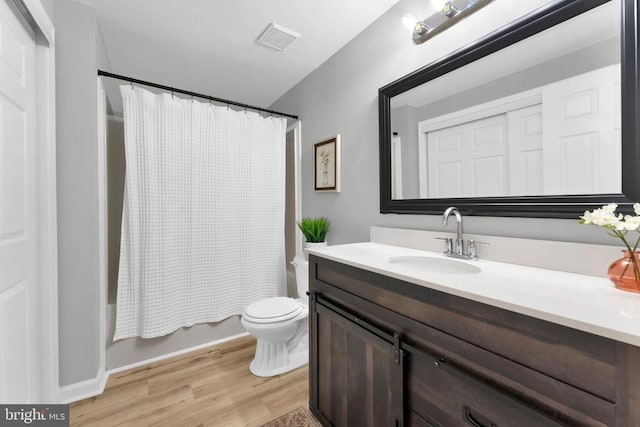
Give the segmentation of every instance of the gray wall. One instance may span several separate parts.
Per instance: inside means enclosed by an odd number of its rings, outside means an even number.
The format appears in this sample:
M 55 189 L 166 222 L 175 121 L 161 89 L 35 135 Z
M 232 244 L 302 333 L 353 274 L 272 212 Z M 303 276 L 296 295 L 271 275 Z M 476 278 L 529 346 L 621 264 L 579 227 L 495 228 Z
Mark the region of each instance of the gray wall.
M 107 182 L 108 214 L 108 303 L 115 304 L 117 293 L 117 282 L 119 263 L 121 229 L 124 189 L 126 168 L 124 140 L 124 128 L 122 118 L 107 117 Z
M 392 110 L 391 124 L 392 132 L 396 132 L 401 139 L 402 185 L 402 197 L 397 197 L 401 199 L 408 199 L 419 198 L 419 145 L 417 128 L 416 109 L 410 105 L 406 105 Z
M 69 0 L 57 0 L 44 3 L 56 28 L 56 90 L 58 238 L 59 280 L 59 341 L 60 385 L 63 386 L 94 378 L 99 368 L 99 330 L 98 306 L 99 300 L 98 236 L 97 113 L 96 68 L 109 68 L 93 9 Z
M 532 0 L 525 2 L 495 2 L 422 45 L 414 46 L 407 31 L 401 24 L 402 15 L 410 12 L 407 1 L 401 1 L 271 106 L 275 109 L 298 114 L 302 120 L 302 203 L 304 216 L 327 216 L 331 221 L 331 230 L 327 238 L 330 244 L 368 240 L 370 225 L 441 230 L 440 216 L 379 214 L 378 112 L 377 105 L 377 92 L 379 88 L 507 23 L 539 6 L 546 4 L 547 0 Z M 612 243 L 603 230 L 578 224 L 577 220 L 558 220 L 515 218 L 469 217 L 465 219 L 465 231 L 479 234 L 593 243 Z M 313 142 L 336 133 L 342 134 L 342 192 L 315 194 L 312 189 L 312 156 L 311 149 Z

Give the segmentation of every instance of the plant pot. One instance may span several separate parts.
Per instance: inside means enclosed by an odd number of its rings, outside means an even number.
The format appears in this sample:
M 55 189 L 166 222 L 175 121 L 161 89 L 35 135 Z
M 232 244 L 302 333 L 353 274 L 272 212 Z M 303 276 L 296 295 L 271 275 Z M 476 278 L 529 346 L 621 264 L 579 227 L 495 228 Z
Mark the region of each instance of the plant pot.
M 315 242 L 307 242 L 305 241 L 303 245 L 303 253 L 306 261 L 307 259 L 308 261 L 308 253 L 307 249 L 313 249 L 325 247 L 327 246 L 327 241 L 314 243 Z
M 624 257 L 615 261 L 610 266 L 608 270 L 608 275 L 610 279 L 618 289 L 633 292 L 640 293 L 640 260 L 638 251 L 633 251 L 623 250 Z

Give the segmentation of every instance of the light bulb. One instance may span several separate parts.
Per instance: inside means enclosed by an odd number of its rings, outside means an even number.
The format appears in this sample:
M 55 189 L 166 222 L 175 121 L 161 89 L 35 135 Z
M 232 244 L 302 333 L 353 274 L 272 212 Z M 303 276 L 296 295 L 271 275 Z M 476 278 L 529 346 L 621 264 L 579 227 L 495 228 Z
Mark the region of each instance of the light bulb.
M 449 18 L 453 17 L 458 11 L 457 10 L 450 1 L 447 1 L 443 7 L 441 12 L 446 16 Z
M 401 21 L 404 27 L 405 27 L 411 32 L 413 32 L 414 28 L 414 27 L 418 21 L 418 20 L 413 14 L 409 13 L 410 14 L 406 14 L 403 16 Z

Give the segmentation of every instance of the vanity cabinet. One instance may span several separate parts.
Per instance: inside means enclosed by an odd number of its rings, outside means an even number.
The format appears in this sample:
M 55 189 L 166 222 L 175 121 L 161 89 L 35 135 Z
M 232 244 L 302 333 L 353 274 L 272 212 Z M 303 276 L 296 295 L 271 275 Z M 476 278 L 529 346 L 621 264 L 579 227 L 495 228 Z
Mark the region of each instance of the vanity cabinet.
M 310 408 L 324 425 L 348 426 L 533 426 L 640 426 L 640 351 L 638 347 L 449 294 L 316 256 L 309 257 L 310 277 Z

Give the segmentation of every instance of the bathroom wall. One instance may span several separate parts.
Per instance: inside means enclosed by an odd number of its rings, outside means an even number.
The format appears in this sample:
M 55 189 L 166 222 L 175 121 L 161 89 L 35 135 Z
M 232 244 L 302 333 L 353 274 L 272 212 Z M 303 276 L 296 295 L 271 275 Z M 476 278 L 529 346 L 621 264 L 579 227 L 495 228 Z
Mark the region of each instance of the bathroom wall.
M 121 117 L 107 116 L 107 185 L 108 211 L 107 215 L 108 251 L 108 277 L 107 281 L 108 285 L 107 299 L 109 304 L 115 304 L 116 300 L 117 282 L 120 248 L 120 234 L 122 218 L 123 197 L 126 167 L 125 156 L 123 119 Z
M 43 4 L 55 26 L 56 48 L 56 104 L 58 236 L 59 340 L 60 385 L 64 386 L 95 378 L 99 368 L 99 348 L 104 344 L 99 342 L 99 297 L 98 202 L 97 101 L 96 70 L 100 68 L 110 68 L 93 9 L 71 0 L 44 0 Z
M 327 216 L 331 221 L 331 230 L 328 236 L 329 244 L 335 244 L 368 240 L 370 225 L 437 230 L 441 229 L 440 216 L 379 214 L 378 106 L 377 89 L 453 51 L 535 9 L 546 4 L 549 0 L 531 0 L 524 2 L 497 1 L 492 3 L 424 44 L 416 46 L 412 44 L 410 33 L 400 22 L 405 13 L 413 13 L 409 1 L 402 0 L 317 69 L 291 89 L 270 107 L 277 110 L 294 112 L 302 118 L 302 203 L 304 216 Z M 477 217 L 466 217 L 465 231 L 478 234 L 605 244 L 612 242 L 603 230 L 578 224 L 577 220 Z M 342 134 L 342 193 L 315 193 L 312 188 L 312 143 L 337 133 Z

